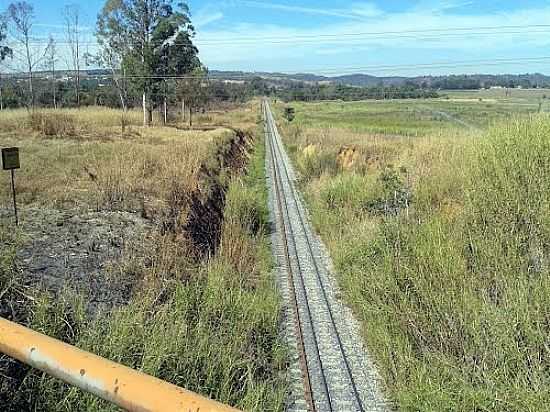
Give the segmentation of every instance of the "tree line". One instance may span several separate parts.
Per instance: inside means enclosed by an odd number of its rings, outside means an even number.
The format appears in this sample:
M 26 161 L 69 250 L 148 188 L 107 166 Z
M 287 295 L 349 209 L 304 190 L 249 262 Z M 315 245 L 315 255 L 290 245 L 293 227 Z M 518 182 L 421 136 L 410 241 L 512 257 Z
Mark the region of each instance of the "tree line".
M 473 90 L 488 89 L 492 87 L 509 88 L 545 88 L 550 87 L 550 78 L 540 74 L 526 74 L 522 75 L 451 75 L 435 77 L 419 78 L 413 80 L 423 88 L 428 88 L 446 90 Z
M 98 90 L 107 84 L 115 92 L 120 106 L 125 110 L 138 104 L 143 109 L 143 125 L 151 124 L 153 109 L 162 107 L 167 118 L 169 98 L 176 97 L 183 110 L 191 113 L 203 100 L 201 89 L 206 86 L 207 69 L 199 60 L 197 47 L 193 43 L 195 29 L 191 21 L 189 8 L 186 3 L 169 0 L 107 0 L 97 18 L 95 34 L 99 47 L 95 54 L 83 53 L 81 13 L 78 5 L 68 5 L 63 9 L 66 51 L 61 54 L 56 40 L 51 35 L 45 46 L 33 41 L 36 17 L 33 5 L 26 1 L 18 1 L 10 4 L 0 19 L 0 62 L 12 72 L 24 72 L 26 86 L 22 87 L 20 79 L 13 79 L 6 75 L 0 78 L 0 108 L 4 107 L 4 101 L 23 105 L 32 110 L 38 105 L 47 105 L 43 97 L 48 96 L 50 106 L 56 108 L 61 105 L 78 107 L 82 104 L 97 104 L 98 99 L 112 100 L 112 93 Z M 103 83 L 87 80 L 82 71 L 82 65 L 102 67 L 109 72 L 109 80 Z M 66 60 L 68 81 L 62 82 L 57 77 L 59 62 L 62 58 Z M 47 80 L 35 78 L 38 70 L 51 72 Z M 72 91 L 68 90 L 67 83 L 72 83 Z M 41 93 L 36 93 L 39 85 Z
M 339 84 L 335 85 L 316 85 L 302 84 L 296 85 L 280 93 L 278 93 L 282 99 L 287 100 L 309 101 L 318 100 L 339 100 L 350 101 L 374 99 L 376 100 L 393 99 L 409 99 L 432 98 L 440 97 L 434 89 L 424 89 L 415 84 L 396 86 L 382 86 L 360 87 L 343 85 Z

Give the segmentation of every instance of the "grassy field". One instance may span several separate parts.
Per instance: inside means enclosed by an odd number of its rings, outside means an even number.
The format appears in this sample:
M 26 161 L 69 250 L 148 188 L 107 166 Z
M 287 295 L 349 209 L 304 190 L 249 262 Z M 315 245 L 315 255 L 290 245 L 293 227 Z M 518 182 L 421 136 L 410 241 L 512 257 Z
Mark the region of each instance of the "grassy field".
M 282 134 L 301 175 L 301 183 L 315 225 L 330 249 L 344 296 L 362 322 L 365 339 L 385 379 L 389 396 L 402 411 L 548 411 L 550 379 L 549 315 L 550 296 L 550 116 L 538 113 L 538 98 L 530 94 L 509 99 L 487 92 L 450 94 L 448 100 L 295 104 L 297 119 L 292 123 L 281 120 Z M 452 114 L 476 127 L 468 127 L 450 119 L 420 118 L 413 110 L 425 106 Z M 276 105 L 280 115 L 283 105 Z
M 421 136 L 440 134 L 447 134 L 454 129 L 459 128 L 471 130 L 483 129 L 499 123 L 514 115 L 526 115 L 536 113 L 540 110 L 545 111 L 550 110 L 550 100 L 542 99 L 543 95 L 550 97 L 550 90 L 511 90 L 509 96 L 505 96 L 505 89 L 462 92 L 442 91 L 443 98 L 435 99 L 399 100 L 347 102 L 291 103 L 296 110 L 298 124 L 310 128 L 342 128 L 357 132 L 365 132 L 384 135 Z
M 532 104 L 536 103 L 541 99 L 545 99 L 550 98 L 550 89 L 546 89 L 542 88 L 538 89 L 517 89 L 493 88 L 492 89 L 470 90 L 459 91 L 455 90 L 444 90 L 440 93 L 451 98 L 464 99 L 486 99 L 497 100 L 500 102 L 510 102 L 527 103 Z
M 284 401 L 286 352 L 278 333 L 279 300 L 271 278 L 271 260 L 267 239 L 267 216 L 261 133 L 257 133 L 258 106 L 253 103 L 236 111 L 198 116 L 197 125 L 230 124 L 243 130 L 244 141 L 236 140 L 235 131 L 222 127 L 207 127 L 210 131 L 182 130 L 181 126 L 140 128 L 138 113 L 127 113 L 123 130 L 120 112 L 102 109 L 47 111 L 30 116 L 24 111 L 0 112 L 2 146 L 20 146 L 22 167 L 17 173 L 17 185 L 23 223 L 18 231 L 11 224 L 8 174 L 0 175 L 0 223 L 0 313 L 84 349 L 248 411 L 281 410 Z M 120 255 L 94 268 L 109 282 L 99 287 L 109 289 L 124 283 L 125 302 L 104 306 L 91 305 L 90 296 L 94 285 L 80 279 L 75 283 L 70 279 L 54 291 L 44 290 L 28 281 L 29 262 L 23 258 L 29 250 L 35 257 L 45 252 L 34 246 L 39 239 L 58 240 L 57 227 L 66 228 L 72 223 L 64 215 L 83 222 L 75 236 L 60 240 L 68 246 L 58 257 L 73 262 L 70 251 L 99 256 L 102 246 L 85 230 L 103 225 L 116 231 L 122 217 L 142 222 L 136 245 L 123 238 Z M 60 411 L 92 411 L 117 410 L 100 400 L 0 356 L 0 409 L 4 411 L 37 410 Z M 197 216 L 211 218 L 212 233 L 200 231 L 192 223 Z M 215 245 L 206 255 L 198 252 L 197 233 Z M 92 246 L 79 250 L 77 245 L 83 240 Z M 46 225 L 50 214 L 55 216 L 53 224 Z M 44 215 L 44 228 L 36 227 Z M 50 255 L 60 252 L 51 248 Z

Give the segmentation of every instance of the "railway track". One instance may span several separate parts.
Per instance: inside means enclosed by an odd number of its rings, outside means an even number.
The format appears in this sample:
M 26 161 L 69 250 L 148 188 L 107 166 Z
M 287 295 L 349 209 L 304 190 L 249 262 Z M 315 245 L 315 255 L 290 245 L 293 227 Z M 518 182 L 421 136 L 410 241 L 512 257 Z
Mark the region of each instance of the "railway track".
M 278 269 L 278 283 L 285 305 L 285 331 L 291 347 L 296 348 L 291 367 L 292 385 L 288 410 L 317 412 L 326 411 L 358 412 L 385 411 L 390 409 L 380 392 L 378 376 L 362 345 L 359 328 L 350 310 L 339 301 L 337 287 L 330 271 L 331 263 L 324 247 L 311 228 L 306 210 L 295 186 L 295 173 L 283 146 L 268 100 L 264 100 L 262 104 L 267 150 L 266 163 L 270 192 L 271 217 L 274 227 L 272 242 Z

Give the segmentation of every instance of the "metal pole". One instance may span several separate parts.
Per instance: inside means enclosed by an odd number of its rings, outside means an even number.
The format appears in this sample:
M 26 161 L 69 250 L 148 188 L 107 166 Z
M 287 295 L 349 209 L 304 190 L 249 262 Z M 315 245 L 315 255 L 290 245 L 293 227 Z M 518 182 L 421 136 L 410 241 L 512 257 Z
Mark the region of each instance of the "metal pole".
M 163 106 L 164 114 L 164 125 L 168 124 L 167 123 L 167 92 L 166 79 L 164 79 L 164 94 L 163 99 L 164 99 L 163 103 L 164 107 Z
M 97 396 L 131 412 L 239 412 L 238 410 L 206 398 L 153 377 L 84 351 L 1 318 L 0 319 L 0 352 Z
M 13 201 L 15 217 L 16 226 L 18 226 L 19 223 L 18 218 L 17 204 L 16 197 L 15 182 L 14 173 L 14 169 L 11 169 L 11 181 L 12 189 Z

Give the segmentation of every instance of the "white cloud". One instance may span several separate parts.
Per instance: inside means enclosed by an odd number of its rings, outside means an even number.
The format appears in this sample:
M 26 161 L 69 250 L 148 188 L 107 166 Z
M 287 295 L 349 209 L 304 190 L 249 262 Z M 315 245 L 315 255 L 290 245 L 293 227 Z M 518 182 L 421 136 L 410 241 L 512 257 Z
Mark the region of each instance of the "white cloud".
M 207 12 L 197 14 L 197 16 L 193 19 L 195 27 L 197 28 L 201 28 L 206 26 L 216 21 L 223 19 L 224 16 L 223 13 L 218 11 L 219 12 L 205 13 Z
M 438 14 L 465 7 L 476 3 L 470 0 L 423 0 L 416 4 L 413 10 L 420 12 L 429 12 L 434 14 Z
M 295 5 L 277 4 L 279 3 L 252 1 L 244 1 L 242 3 L 251 7 L 299 13 L 314 15 L 337 17 L 347 19 L 351 19 L 360 20 L 380 15 L 383 12 L 374 4 L 365 2 L 352 4 L 351 8 L 334 9 L 328 8 L 321 8 L 307 7 Z
M 320 25 L 314 28 L 298 28 L 284 25 L 238 24 L 229 29 L 199 31 L 197 39 L 202 58 L 210 67 L 290 71 L 302 71 L 319 67 L 332 68 L 360 64 L 366 66 L 381 64 L 404 64 L 429 63 L 434 61 L 524 57 L 547 55 L 543 50 L 547 46 L 550 29 L 540 29 L 477 30 L 472 33 L 454 32 L 409 33 L 405 35 L 387 34 L 388 32 L 419 31 L 430 29 L 447 30 L 451 28 L 545 25 L 550 21 L 550 7 L 545 7 L 479 15 L 457 14 L 453 9 L 467 3 L 463 1 L 438 2 L 440 7 L 436 9 L 430 7 L 435 3 L 430 1 L 407 11 L 392 13 L 382 13 L 369 3 L 356 3 L 350 10 L 337 12 L 347 15 L 359 16 L 360 10 L 371 18 L 367 27 L 364 23 L 355 19 Z M 296 11 L 300 7 L 269 3 L 265 3 L 264 8 L 275 8 L 279 10 Z M 348 34 L 366 33 L 387 33 L 376 35 L 350 35 Z M 322 13 L 316 9 L 307 9 L 311 13 Z M 322 60 L 322 56 L 331 56 L 330 61 Z
M 366 17 L 376 17 L 381 15 L 384 13 L 376 4 L 368 2 L 361 2 L 359 3 L 353 3 L 351 7 L 351 11 L 354 15 Z

